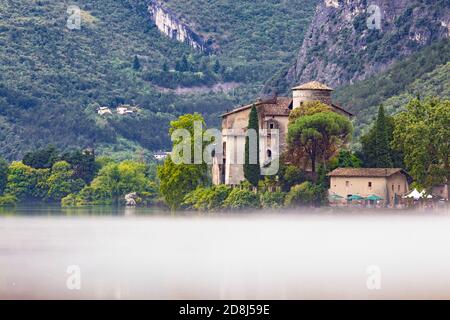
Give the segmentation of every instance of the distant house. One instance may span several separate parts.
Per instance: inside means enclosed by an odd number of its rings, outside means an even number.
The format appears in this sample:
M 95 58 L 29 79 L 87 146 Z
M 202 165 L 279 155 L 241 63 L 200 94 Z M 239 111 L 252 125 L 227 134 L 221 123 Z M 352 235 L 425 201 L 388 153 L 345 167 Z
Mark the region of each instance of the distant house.
M 121 105 L 116 108 L 116 110 L 117 114 L 122 115 L 132 114 L 138 112 L 138 107 L 134 106 L 126 105 Z
M 357 196 L 366 197 L 373 195 L 380 197 L 389 205 L 393 205 L 405 195 L 409 192 L 409 184 L 412 180 L 406 171 L 400 168 L 338 168 L 327 175 L 330 177 L 330 195 L 338 195 L 344 198 L 357 195 Z
M 449 193 L 448 186 L 444 184 L 440 184 L 442 185 L 437 185 L 432 187 L 432 194 L 442 198 L 446 200 L 449 200 Z
M 169 154 L 169 152 L 165 152 L 159 151 L 154 154 L 154 158 L 158 161 L 162 161 L 162 160 L 166 159 Z
M 132 114 L 135 112 L 128 106 L 122 105 L 124 106 L 120 106 L 116 108 L 117 114 L 121 115 Z
M 99 115 L 112 114 L 112 110 L 111 112 L 110 108 L 106 107 L 100 107 L 97 111 Z

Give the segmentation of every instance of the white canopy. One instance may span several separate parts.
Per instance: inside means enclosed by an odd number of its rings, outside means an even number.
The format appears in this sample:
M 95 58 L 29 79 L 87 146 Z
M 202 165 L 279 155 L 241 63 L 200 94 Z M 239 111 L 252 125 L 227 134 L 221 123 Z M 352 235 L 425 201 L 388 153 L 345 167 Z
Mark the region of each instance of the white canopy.
M 420 192 L 416 189 L 413 190 L 413 191 L 403 197 L 404 198 L 411 198 L 415 200 L 418 200 L 424 198 L 425 194 L 425 190 L 424 190 L 421 192 Z

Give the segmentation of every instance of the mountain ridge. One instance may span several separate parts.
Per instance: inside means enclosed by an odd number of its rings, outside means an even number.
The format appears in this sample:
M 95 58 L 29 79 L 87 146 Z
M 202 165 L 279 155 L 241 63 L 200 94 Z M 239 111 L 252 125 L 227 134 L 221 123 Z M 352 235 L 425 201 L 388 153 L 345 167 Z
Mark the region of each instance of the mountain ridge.
M 446 1 L 436 1 L 378 0 L 369 2 L 365 0 L 347 1 L 335 1 L 319 1 L 316 12 L 294 64 L 289 68 L 282 70 L 265 85 L 264 93 L 281 92 L 297 84 L 315 80 L 322 81 L 335 88 L 362 80 L 374 74 L 385 71 L 395 62 L 439 40 L 448 38 L 450 34 L 450 7 Z M 367 24 L 373 13 L 369 12 L 369 8 L 374 5 L 378 6 L 381 14 L 380 29 L 369 29 Z

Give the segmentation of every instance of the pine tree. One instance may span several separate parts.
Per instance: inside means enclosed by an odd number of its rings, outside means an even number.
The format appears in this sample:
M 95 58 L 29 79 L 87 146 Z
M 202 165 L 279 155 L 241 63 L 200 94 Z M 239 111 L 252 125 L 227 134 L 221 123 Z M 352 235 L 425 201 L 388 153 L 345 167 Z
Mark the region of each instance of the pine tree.
M 390 149 L 387 123 L 383 106 L 380 106 L 375 126 L 375 134 L 374 154 L 375 158 L 373 160 L 374 166 L 378 168 L 389 168 L 393 166 L 393 162 L 390 155 Z
M 219 60 L 216 60 L 214 65 L 213 68 L 214 73 L 219 74 L 221 70 L 221 66 Z
M 260 179 L 261 172 L 259 154 L 259 130 L 258 115 L 256 107 L 253 104 L 249 117 L 248 131 L 252 129 L 256 131 L 257 143 L 256 151 L 257 149 L 256 160 L 257 158 L 256 164 L 250 164 L 250 141 L 249 137 L 246 137 L 245 150 L 245 155 L 244 174 L 245 178 L 254 186 L 257 186 Z M 252 152 L 255 150 L 252 148 Z
M 137 71 L 138 70 L 140 70 L 141 66 L 139 59 L 137 55 L 135 55 L 133 63 L 133 69 Z

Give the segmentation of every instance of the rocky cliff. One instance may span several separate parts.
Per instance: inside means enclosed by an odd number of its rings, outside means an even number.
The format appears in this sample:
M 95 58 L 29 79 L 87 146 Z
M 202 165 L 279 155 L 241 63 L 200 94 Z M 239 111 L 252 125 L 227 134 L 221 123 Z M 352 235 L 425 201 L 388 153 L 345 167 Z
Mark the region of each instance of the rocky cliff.
M 208 42 L 203 39 L 202 36 L 193 31 L 188 25 L 184 23 L 169 9 L 164 7 L 163 2 L 158 0 L 150 0 L 148 9 L 155 24 L 160 31 L 167 36 L 180 42 L 186 43 L 192 47 L 207 53 L 211 53 L 212 49 L 208 43 Z
M 265 92 L 283 91 L 295 84 L 316 80 L 322 81 L 335 88 L 348 84 L 385 70 L 393 63 L 440 39 L 448 38 L 450 33 L 450 6 L 448 0 L 375 0 L 371 1 L 363 0 L 322 0 L 318 5 L 313 19 L 294 65 L 283 71 L 268 83 Z

